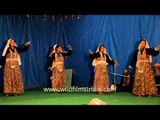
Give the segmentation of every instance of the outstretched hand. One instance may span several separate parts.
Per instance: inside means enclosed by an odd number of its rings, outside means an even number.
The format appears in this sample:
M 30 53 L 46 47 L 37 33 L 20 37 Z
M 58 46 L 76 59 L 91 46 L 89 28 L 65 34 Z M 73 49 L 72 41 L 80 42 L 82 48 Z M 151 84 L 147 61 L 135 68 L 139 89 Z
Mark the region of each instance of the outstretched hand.
M 127 69 L 131 69 L 133 67 L 129 65 L 127 68 Z
M 160 49 L 160 43 L 157 47 Z
M 118 60 L 114 60 L 114 62 L 117 66 L 118 65 L 120 64 L 116 61 Z
M 94 54 L 94 52 L 90 50 L 89 49 L 89 54 Z
M 29 41 L 25 43 L 25 46 L 28 46 L 32 43 Z
M 51 67 L 47 68 L 51 71 L 54 69 Z
M 159 68 L 160 68 L 160 64 L 159 63 L 155 63 L 154 66 L 154 67 Z
M 155 49 L 157 52 L 160 48 L 160 45 L 158 45 Z
M 50 59 L 51 58 L 54 52 L 54 50 L 53 48 L 49 55 Z
M 72 50 L 72 49 L 71 45 L 67 45 L 68 49 L 71 50 Z

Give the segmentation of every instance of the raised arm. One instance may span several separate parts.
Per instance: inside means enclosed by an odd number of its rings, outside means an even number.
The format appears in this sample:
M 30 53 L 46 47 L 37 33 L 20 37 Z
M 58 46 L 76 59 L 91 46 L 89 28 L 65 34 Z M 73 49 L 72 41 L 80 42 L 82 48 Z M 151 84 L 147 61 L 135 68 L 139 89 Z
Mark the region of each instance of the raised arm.
M 29 46 L 30 46 L 31 42 L 30 44 L 30 41 L 26 42 L 22 47 L 18 47 L 16 48 L 19 54 L 20 53 L 27 51 Z
M 68 52 L 62 52 L 62 56 L 65 57 L 66 56 L 70 56 L 72 53 L 72 49 L 71 45 L 66 46 L 68 47 Z

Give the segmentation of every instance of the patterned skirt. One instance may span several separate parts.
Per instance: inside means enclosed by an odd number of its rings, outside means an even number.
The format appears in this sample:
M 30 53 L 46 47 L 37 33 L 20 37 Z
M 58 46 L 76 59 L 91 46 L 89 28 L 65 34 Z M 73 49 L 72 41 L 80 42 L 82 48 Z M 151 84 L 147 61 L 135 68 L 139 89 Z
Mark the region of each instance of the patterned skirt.
M 4 93 L 9 93 L 18 94 L 22 94 L 24 92 L 23 81 L 22 77 L 22 73 L 20 69 L 20 67 L 17 61 L 12 62 L 12 64 L 10 61 L 5 63 L 4 72 Z M 14 63 L 14 69 L 11 65 L 11 64 L 13 65 Z
M 141 73 L 138 72 L 138 67 L 136 70 L 135 77 L 134 81 L 133 90 L 132 94 L 140 96 L 150 96 L 154 94 L 157 94 L 158 93 L 158 89 L 157 89 L 155 80 L 153 71 L 151 67 L 150 63 L 146 62 L 148 63 L 145 63 L 144 71 Z
M 94 87 L 93 85 L 94 91 L 101 92 L 107 92 L 109 87 L 108 72 L 107 67 L 106 69 L 106 65 L 97 65 L 96 67 L 95 65 L 94 71 L 95 69 L 94 82 Z
M 52 87 L 54 92 L 60 92 L 64 91 L 64 90 L 66 86 L 66 77 L 65 70 L 63 67 L 62 71 L 60 71 L 55 67 L 52 72 Z

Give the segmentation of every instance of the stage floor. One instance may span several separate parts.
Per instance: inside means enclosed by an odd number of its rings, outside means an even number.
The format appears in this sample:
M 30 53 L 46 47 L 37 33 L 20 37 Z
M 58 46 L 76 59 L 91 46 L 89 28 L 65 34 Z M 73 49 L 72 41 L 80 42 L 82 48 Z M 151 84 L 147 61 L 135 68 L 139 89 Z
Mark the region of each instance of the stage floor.
M 103 101 L 104 101 L 109 105 L 160 105 L 160 94 L 155 95 L 152 97 L 141 97 L 132 95 L 130 92 L 113 92 L 102 95 L 99 95 L 93 92 L 70 92 L 60 93 L 44 92 L 42 87 L 37 89 L 27 90 L 26 89 L 24 94 L 17 96 L 13 96 L 5 97 L 1 92 L 0 95 L 0 105 L 88 105 L 89 102 L 94 98 L 98 98 Z

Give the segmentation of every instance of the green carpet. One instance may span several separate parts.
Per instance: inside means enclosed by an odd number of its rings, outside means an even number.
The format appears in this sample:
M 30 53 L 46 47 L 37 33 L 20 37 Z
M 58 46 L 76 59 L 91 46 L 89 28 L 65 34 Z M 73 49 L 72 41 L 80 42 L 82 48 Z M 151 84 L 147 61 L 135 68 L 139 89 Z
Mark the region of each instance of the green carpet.
M 128 92 L 113 92 L 103 95 L 99 95 L 93 92 L 69 92 L 59 93 L 45 92 L 44 93 L 43 88 L 41 88 L 37 89 L 25 90 L 24 94 L 17 96 L 13 96 L 5 97 L 1 92 L 0 97 L 0 105 L 88 105 L 89 102 L 94 98 L 98 98 L 108 103 L 108 105 L 160 105 L 160 94 L 158 94 L 152 97 L 141 97 L 135 96 Z

